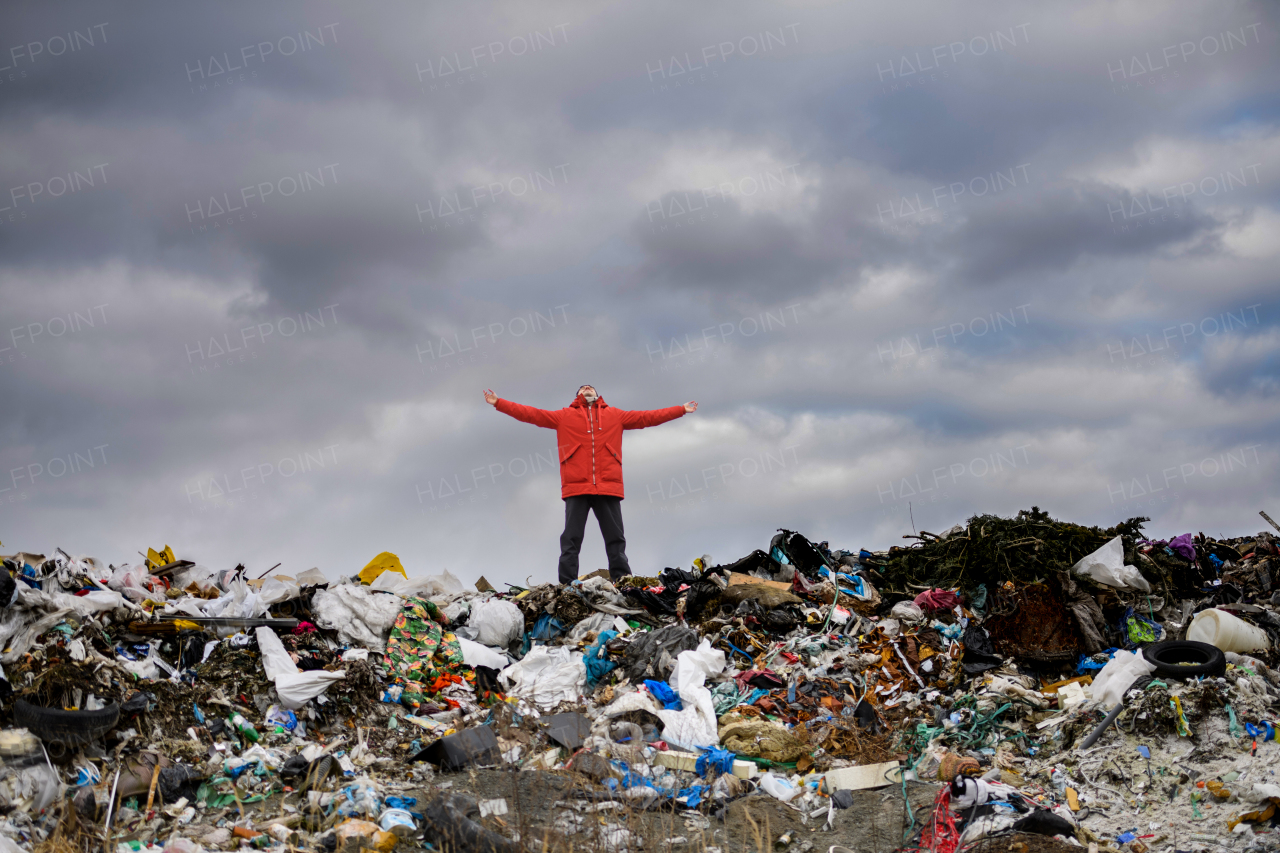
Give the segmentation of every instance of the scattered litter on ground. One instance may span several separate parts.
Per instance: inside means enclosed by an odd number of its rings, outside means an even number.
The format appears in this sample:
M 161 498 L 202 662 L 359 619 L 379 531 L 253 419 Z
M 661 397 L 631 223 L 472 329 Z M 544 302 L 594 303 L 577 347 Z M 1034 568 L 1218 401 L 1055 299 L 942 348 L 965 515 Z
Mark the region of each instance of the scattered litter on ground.
M 922 532 L 884 551 L 834 549 L 787 529 L 747 556 L 718 565 L 708 556 L 643 577 L 594 574 L 568 585 L 468 589 L 451 573 L 416 575 L 388 551 L 334 581 L 315 568 L 295 575 L 211 569 L 151 547 L 140 564 L 107 565 L 93 557 L 22 552 L 4 559 L 0 594 L 0 850 L 197 853 L 246 847 L 325 851 L 739 851 L 1059 851 L 1069 846 L 1131 853 L 1280 850 L 1277 707 L 1280 696 L 1280 553 L 1274 533 L 1225 540 L 1187 533 L 1165 541 L 1143 538 L 1144 517 L 1103 529 L 1061 522 L 1034 507 L 1009 519 L 982 514 L 941 534 Z

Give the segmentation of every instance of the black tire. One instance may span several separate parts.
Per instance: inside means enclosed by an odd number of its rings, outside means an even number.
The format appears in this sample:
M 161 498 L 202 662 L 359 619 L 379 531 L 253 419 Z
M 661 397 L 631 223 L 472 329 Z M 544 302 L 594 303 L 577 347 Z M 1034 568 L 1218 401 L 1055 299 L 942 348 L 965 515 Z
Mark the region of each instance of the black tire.
M 1142 649 L 1144 659 L 1155 667 L 1155 674 L 1175 678 L 1208 677 L 1217 677 L 1225 674 L 1226 660 L 1224 653 L 1213 645 L 1192 641 L 1165 641 L 1150 645 Z
M 84 745 L 96 740 L 114 728 L 120 716 L 119 704 L 113 703 L 101 709 L 90 711 L 69 711 L 40 707 L 19 699 L 14 704 L 13 717 L 15 726 L 27 728 L 43 741 L 73 745 Z

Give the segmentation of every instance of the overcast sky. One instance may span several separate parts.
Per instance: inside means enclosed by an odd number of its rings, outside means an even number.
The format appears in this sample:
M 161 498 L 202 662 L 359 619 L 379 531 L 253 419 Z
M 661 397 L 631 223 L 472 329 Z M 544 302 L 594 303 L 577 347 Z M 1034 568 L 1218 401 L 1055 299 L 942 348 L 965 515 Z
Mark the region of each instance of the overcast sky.
M 624 514 L 632 569 L 648 575 L 707 553 L 721 563 L 763 546 L 780 526 L 844 548 L 887 549 L 915 530 L 942 531 L 976 513 L 1010 514 L 1036 504 L 1059 518 L 1100 525 L 1150 515 L 1149 533 L 1239 535 L 1264 529 L 1259 508 L 1280 517 L 1277 429 L 1280 412 L 1280 192 L 1280 13 L 1274 3 L 538 3 L 4 4 L 0 11 L 0 389 L 0 549 L 87 553 L 118 564 L 163 543 L 209 566 L 352 574 L 383 549 L 398 553 L 410 571 L 514 582 L 553 580 L 563 517 L 552 435 L 485 406 L 481 390 L 536 407 L 561 408 L 588 382 L 615 408 L 650 409 L 698 400 L 697 414 L 626 436 Z M 605 566 L 598 528 L 590 519 L 581 570 Z

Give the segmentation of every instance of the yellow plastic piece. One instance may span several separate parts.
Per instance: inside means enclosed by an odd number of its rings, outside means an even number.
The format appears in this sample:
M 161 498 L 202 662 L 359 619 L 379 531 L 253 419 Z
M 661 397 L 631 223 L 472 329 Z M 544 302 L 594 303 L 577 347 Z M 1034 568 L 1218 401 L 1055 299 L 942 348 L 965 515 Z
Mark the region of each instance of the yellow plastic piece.
M 366 585 L 372 584 L 379 576 L 388 571 L 398 572 L 404 577 L 408 577 L 397 555 L 389 552 L 382 552 L 370 561 L 358 575 L 361 582 Z
M 176 561 L 176 558 L 171 547 L 166 544 L 163 550 L 159 552 L 151 548 L 148 548 L 147 555 L 148 569 L 152 570 Z

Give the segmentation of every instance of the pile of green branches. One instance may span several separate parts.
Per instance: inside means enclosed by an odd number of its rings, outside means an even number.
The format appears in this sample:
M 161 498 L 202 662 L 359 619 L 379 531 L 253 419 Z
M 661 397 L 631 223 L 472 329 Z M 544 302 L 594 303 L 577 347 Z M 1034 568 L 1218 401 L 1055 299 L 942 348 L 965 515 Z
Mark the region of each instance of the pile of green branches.
M 1059 521 L 1034 506 L 1029 510 L 1021 510 L 1012 518 L 989 515 L 975 515 L 969 519 L 963 530 L 944 536 L 921 532 L 918 543 L 910 547 L 890 549 L 888 559 L 877 570 L 886 583 L 885 591 L 907 594 L 924 587 L 974 589 L 980 584 L 986 584 L 988 590 L 1007 580 L 1028 583 L 1043 579 L 1055 572 L 1067 569 L 1117 535 L 1136 539 L 1148 517 L 1135 517 L 1107 529 Z

